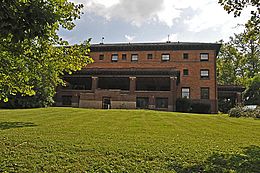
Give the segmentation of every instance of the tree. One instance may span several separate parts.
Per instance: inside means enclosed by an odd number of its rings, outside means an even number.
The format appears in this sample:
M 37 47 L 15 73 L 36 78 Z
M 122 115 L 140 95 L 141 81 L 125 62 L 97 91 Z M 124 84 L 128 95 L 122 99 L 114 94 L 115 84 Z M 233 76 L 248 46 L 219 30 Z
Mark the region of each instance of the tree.
M 253 77 L 250 81 L 248 89 L 246 90 L 244 95 L 245 103 L 249 105 L 260 105 L 260 74 L 256 75 L 254 78 Z
M 8 98 L 15 98 L 12 96 L 35 96 L 41 99 L 42 103 L 46 103 L 50 104 L 51 100 L 50 98 L 54 95 L 56 86 L 63 83 L 60 76 L 66 73 L 70 73 L 74 71 L 79 70 L 87 64 L 93 61 L 89 56 L 89 39 L 80 45 L 66 46 L 69 43 L 63 40 L 56 34 L 60 26 L 66 29 L 73 29 L 74 25 L 73 20 L 80 17 L 80 9 L 84 6 L 75 4 L 66 0 L 2 0 L 0 7 L 0 80 L 0 100 L 8 101 Z
M 243 9 L 247 8 L 249 6 L 255 7 L 254 8 L 251 12 L 251 17 L 245 25 L 246 27 L 246 39 L 249 40 L 257 40 L 258 44 L 260 44 L 260 1 L 258 0 L 219 0 L 219 2 L 228 13 L 234 13 L 234 17 L 237 17 L 241 15 Z

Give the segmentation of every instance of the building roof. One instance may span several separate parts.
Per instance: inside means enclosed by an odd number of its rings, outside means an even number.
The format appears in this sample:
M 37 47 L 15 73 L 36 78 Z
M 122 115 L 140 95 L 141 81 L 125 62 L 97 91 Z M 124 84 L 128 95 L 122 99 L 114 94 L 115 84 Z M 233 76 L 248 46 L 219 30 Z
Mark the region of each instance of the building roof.
M 117 51 L 143 51 L 162 50 L 214 50 L 218 53 L 220 49 L 221 45 L 222 44 L 216 43 L 207 43 L 189 42 L 156 42 L 152 43 L 123 43 L 103 44 L 104 43 L 96 44 L 92 44 L 91 47 L 91 51 L 94 52 Z

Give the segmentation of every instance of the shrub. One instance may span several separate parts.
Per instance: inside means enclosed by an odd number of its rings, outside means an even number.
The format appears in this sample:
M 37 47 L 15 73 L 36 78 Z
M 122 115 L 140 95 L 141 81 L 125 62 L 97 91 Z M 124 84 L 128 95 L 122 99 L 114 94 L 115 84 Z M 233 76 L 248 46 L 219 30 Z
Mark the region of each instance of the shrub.
M 232 108 L 229 112 L 229 116 L 232 117 L 245 117 L 260 118 L 260 109 L 259 105 L 256 109 L 245 109 L 247 108 L 240 106 L 239 106 Z
M 191 108 L 191 100 L 187 98 L 178 98 L 176 101 L 176 111 L 181 112 L 189 112 Z
M 191 111 L 189 112 L 196 113 L 210 113 L 211 107 L 212 106 L 208 103 L 195 102 L 193 103 L 192 103 L 191 107 Z

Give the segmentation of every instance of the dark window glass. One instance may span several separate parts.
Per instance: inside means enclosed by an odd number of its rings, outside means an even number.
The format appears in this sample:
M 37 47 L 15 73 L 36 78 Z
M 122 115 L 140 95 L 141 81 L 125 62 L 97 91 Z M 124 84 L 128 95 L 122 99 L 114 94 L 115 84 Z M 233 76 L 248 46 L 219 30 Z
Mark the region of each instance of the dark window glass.
M 147 59 L 153 59 L 153 54 L 147 54 Z
M 156 108 L 168 108 L 168 98 L 156 98 Z
M 189 74 L 189 73 L 188 69 L 183 69 L 183 74 L 184 76 L 188 76 Z
M 201 99 L 209 99 L 209 88 L 208 87 L 205 87 L 201 88 Z
M 139 108 L 143 109 L 147 109 L 149 104 L 149 98 L 147 97 L 137 97 L 136 100 L 136 107 Z
M 183 55 L 183 59 L 188 59 L 189 58 L 189 54 L 188 53 L 184 53 Z
M 122 60 L 127 60 L 127 55 L 126 54 L 122 54 Z
M 104 60 L 104 55 L 102 54 L 99 55 L 99 60 Z
M 72 102 L 72 96 L 62 96 L 62 105 L 67 106 L 71 106 Z
M 209 54 L 207 53 L 201 53 L 200 56 L 200 61 L 208 61 L 209 59 Z
M 201 79 L 209 79 L 209 70 L 205 69 L 201 70 L 200 71 L 200 75 Z

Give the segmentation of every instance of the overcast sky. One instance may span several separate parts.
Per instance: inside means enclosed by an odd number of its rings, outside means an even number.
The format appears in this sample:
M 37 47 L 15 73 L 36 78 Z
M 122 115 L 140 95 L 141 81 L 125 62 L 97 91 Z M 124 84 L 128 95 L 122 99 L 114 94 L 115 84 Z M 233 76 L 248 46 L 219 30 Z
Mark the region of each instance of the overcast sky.
M 75 22 L 76 26 L 72 31 L 60 30 L 59 35 L 65 39 L 71 44 L 81 43 L 89 38 L 92 38 L 91 43 L 100 43 L 103 36 L 104 38 L 104 43 L 125 42 L 154 42 L 167 41 L 169 35 L 170 41 L 201 42 L 215 42 L 223 39 L 228 42 L 228 38 L 234 34 L 232 33 L 238 33 L 243 31 L 243 27 L 236 25 L 245 23 L 249 17 L 250 9 L 243 11 L 242 16 L 238 18 L 234 18 L 232 14 L 228 14 L 218 3 L 218 0 L 70 0 L 76 3 L 81 3 L 84 5 L 83 14 L 80 19 Z

